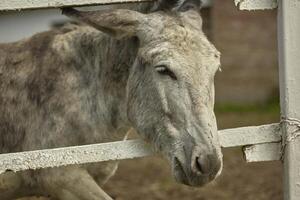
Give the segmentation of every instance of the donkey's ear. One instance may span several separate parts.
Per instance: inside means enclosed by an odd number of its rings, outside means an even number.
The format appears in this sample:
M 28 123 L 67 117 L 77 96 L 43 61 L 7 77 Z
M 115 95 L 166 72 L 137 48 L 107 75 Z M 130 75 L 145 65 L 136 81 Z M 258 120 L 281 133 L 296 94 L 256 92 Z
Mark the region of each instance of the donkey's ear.
M 119 10 L 113 10 L 91 11 L 79 11 L 72 8 L 62 8 L 62 14 L 85 23 L 101 31 L 119 39 L 124 37 L 128 37 L 135 36 L 141 21 L 144 17 L 144 14 L 135 11 L 129 10 L 117 9 Z

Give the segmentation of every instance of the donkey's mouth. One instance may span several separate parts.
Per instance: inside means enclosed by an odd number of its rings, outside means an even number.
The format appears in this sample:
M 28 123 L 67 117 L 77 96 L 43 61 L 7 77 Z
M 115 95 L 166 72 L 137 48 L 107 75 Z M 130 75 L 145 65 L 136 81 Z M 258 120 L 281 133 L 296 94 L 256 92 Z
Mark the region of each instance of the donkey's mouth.
M 189 182 L 188 177 L 181 163 L 177 157 L 174 157 L 173 164 L 173 173 L 176 181 L 180 183 L 182 183 L 188 185 L 189 185 Z
M 200 175 L 199 173 L 195 173 L 190 170 L 186 168 L 184 168 L 184 166 L 177 157 L 174 157 L 173 162 L 173 174 L 177 182 L 190 186 L 202 186 L 210 182 L 210 177 L 206 175 Z

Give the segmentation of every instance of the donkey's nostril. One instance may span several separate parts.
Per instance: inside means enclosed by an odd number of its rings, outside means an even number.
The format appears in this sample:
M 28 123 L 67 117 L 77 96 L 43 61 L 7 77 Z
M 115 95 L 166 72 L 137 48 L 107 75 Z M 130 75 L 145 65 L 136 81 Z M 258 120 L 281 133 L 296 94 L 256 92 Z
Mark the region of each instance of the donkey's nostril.
M 201 155 L 198 157 L 196 157 L 195 164 L 195 166 L 194 167 L 196 172 L 203 174 L 209 174 L 210 172 L 210 162 L 207 156 Z

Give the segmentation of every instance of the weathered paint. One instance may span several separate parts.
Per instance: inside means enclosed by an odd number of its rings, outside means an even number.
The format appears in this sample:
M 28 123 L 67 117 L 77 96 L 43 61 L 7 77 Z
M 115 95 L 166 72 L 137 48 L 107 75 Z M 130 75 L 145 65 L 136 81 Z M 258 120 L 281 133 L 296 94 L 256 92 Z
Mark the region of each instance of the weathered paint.
M 278 4 L 277 0 L 234 0 L 236 6 L 238 6 L 240 10 L 257 10 L 272 9 L 276 8 Z
M 0 155 L 0 174 L 4 172 L 9 170 L 14 171 L 19 171 L 29 169 L 34 169 L 52 167 L 62 166 L 74 164 L 80 164 L 104 161 L 126 159 L 133 158 L 142 157 L 153 154 L 153 152 L 147 144 L 141 140 L 129 140 L 127 141 L 121 141 L 109 143 L 96 144 L 92 145 L 78 146 L 45 150 L 23 152 L 19 153 L 15 153 L 5 154 Z
M 69 6 L 98 5 L 114 4 L 119 3 L 127 3 L 140 2 L 155 1 L 153 0 L 54 0 L 56 1 L 50 0 L 25 0 L 27 1 L 21 0 L 1 0 L 0 5 L 0 11 L 19 10 L 31 9 L 52 8 L 56 8 Z
M 131 140 L 127 141 L 123 141 L 90 145 L 71 147 L 25 152 L 5 154 L 0 155 L 0 174 L 8 170 L 15 171 L 20 171 L 29 169 L 33 169 L 62 166 L 74 164 L 80 164 L 105 161 L 127 159 L 148 156 L 154 153 L 150 146 L 141 140 Z M 268 125 L 256 126 L 242 128 L 230 129 L 219 131 L 220 142 L 223 147 L 244 146 L 244 145 L 265 143 L 270 142 L 278 142 L 281 140 L 279 124 L 272 124 Z
M 57 8 L 71 6 L 81 6 L 102 5 L 113 4 L 126 3 L 145 2 L 156 1 L 154 0 L 58 0 L 54 1 L 48 0 L 29 0 L 25 1 L 21 0 L 2 0 L 0 3 L 0 11 L 22 10 L 32 9 L 53 8 Z M 202 0 L 202 6 L 205 7 L 210 7 L 214 4 L 213 3 L 214 0 Z
M 299 122 L 300 116 L 300 67 L 300 28 L 299 24 L 300 20 L 300 0 L 283 0 L 279 1 L 278 14 L 279 60 L 281 108 L 282 118 L 287 119 L 295 119 Z M 297 130 L 295 131 L 290 123 L 284 123 L 283 134 L 283 139 L 286 144 L 284 153 L 284 200 L 300 200 L 300 186 L 299 188 L 300 176 L 299 170 L 300 164 L 300 137 L 293 137 L 293 135 L 298 135 Z M 291 140 L 286 140 L 289 138 L 294 138 Z
M 245 127 L 229 129 L 221 131 L 220 132 L 219 136 L 222 147 L 227 147 L 242 146 L 254 144 L 266 143 L 273 142 L 277 142 L 281 141 L 281 134 L 280 125 L 278 124 L 267 124 L 269 125 L 253 126 Z
M 279 143 L 266 143 L 264 144 L 260 144 L 248 146 L 244 147 L 244 157 L 247 162 L 254 162 L 269 161 L 273 161 L 280 160 L 281 156 L 281 144 Z

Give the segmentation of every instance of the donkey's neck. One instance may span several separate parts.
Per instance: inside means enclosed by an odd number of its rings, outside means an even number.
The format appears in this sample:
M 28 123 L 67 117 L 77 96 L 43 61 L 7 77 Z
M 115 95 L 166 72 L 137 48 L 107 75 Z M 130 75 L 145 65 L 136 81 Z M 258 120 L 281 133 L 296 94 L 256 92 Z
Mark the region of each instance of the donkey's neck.
M 101 126 L 100 131 L 120 133 L 120 134 L 130 128 L 130 125 L 127 119 L 126 91 L 126 87 L 130 69 L 133 64 L 137 54 L 138 48 L 138 43 L 135 38 L 120 40 L 114 39 L 92 28 L 84 26 L 79 26 L 71 42 L 72 48 L 76 50 L 73 53 L 72 60 L 75 61 L 76 70 L 79 72 L 81 81 L 86 82 L 85 89 L 95 103 L 94 117 Z

